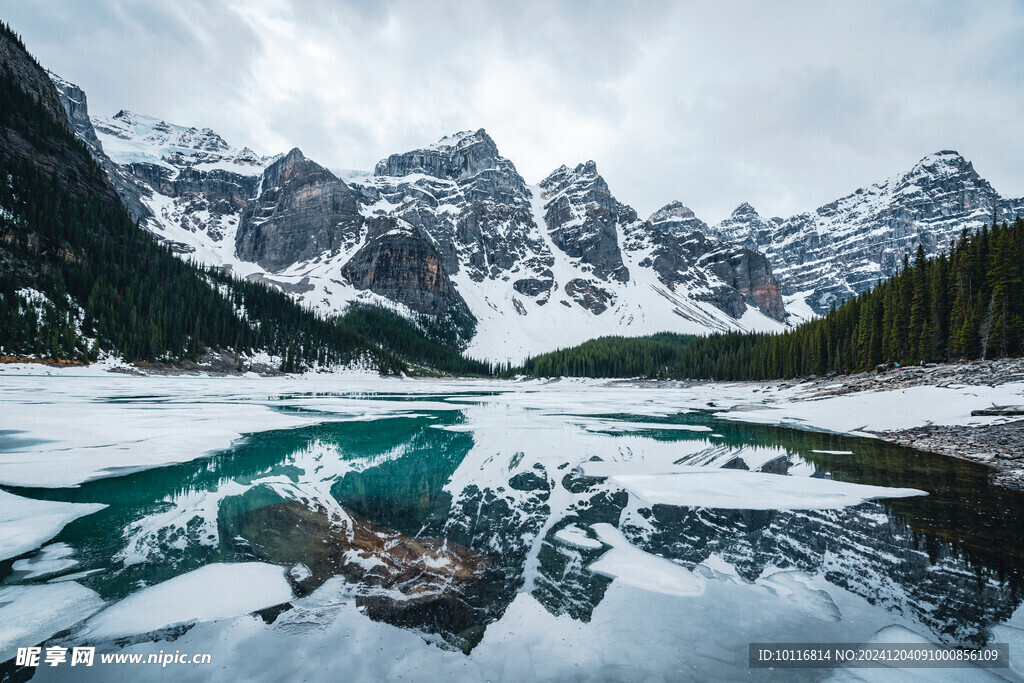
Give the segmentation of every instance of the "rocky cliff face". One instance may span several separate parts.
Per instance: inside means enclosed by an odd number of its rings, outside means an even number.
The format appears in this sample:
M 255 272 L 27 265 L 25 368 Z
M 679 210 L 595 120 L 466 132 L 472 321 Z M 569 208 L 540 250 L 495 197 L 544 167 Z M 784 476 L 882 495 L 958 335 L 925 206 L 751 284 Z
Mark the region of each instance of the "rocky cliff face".
M 785 321 L 785 313 L 779 284 L 767 259 L 760 253 L 745 246 L 719 242 L 706 237 L 709 227 L 680 202 L 675 201 L 654 213 L 646 222 L 632 225 L 627 229 L 626 248 L 644 255 L 639 265 L 652 267 L 661 281 L 671 288 L 686 283 L 699 283 L 702 291 L 695 296 L 701 300 L 708 301 L 736 318 L 741 317 L 750 305 L 775 320 Z
M 429 147 L 391 156 L 377 164 L 374 176 L 364 191 L 369 198 L 376 201 L 368 206 L 371 212 L 386 210 L 415 226 L 431 239 L 444 258 L 446 268 L 453 274 L 463 270 L 475 282 L 501 277 L 521 263 L 536 266 L 550 265 L 550 251 L 537 234 L 530 208 L 531 193 L 511 162 L 500 155 L 492 139 L 483 129 L 474 132 L 466 131 L 446 137 Z
M 787 296 L 803 298 L 816 313 L 825 313 L 831 305 L 863 291 L 898 271 L 904 254 L 915 252 L 920 243 L 929 255 L 938 254 L 965 228 L 973 230 L 992 220 L 994 211 L 1000 220 L 1012 220 L 1024 207 L 1023 200 L 1004 200 L 976 171 L 971 163 L 956 152 L 947 150 L 925 157 L 907 173 L 854 192 L 811 212 L 787 218 L 763 218 L 746 202 L 710 232 L 715 237 L 764 252 L 770 260 Z
M 86 145 L 94 159 L 99 163 L 111 181 L 118 196 L 135 221 L 143 221 L 153 216 L 152 212 L 142 200 L 148 193 L 147 189 L 129 172 L 112 161 L 106 154 L 97 136 L 89 115 L 86 95 L 81 88 L 62 79 L 48 70 L 47 74 L 53 83 L 69 123 L 76 134 Z
M 225 265 L 220 253 L 227 244 L 233 250 L 240 210 L 255 193 L 264 167 L 270 160 L 260 157 L 248 149 L 236 150 L 210 129 L 179 126 L 124 110 L 111 117 L 94 117 L 86 128 L 87 108 L 85 96 L 76 86 L 66 83 L 59 90 L 65 92 L 69 118 L 80 123 L 76 130 L 89 146 L 89 130 L 100 147 L 92 151 L 134 217 L 177 253 L 217 266 Z
M 620 229 L 636 220 L 636 213 L 628 206 L 620 205 L 611 193 L 606 182 L 598 173 L 595 162 L 589 161 L 572 169 L 565 166 L 560 167 L 540 183 L 546 227 L 554 244 L 599 279 L 610 279 L 623 283 L 629 280 L 629 269 L 624 265 L 618 241 Z
M 463 317 L 470 314 L 465 302 L 455 289 L 444 268 L 441 257 L 429 241 L 414 227 L 403 220 L 390 216 L 373 217 L 367 221 L 367 233 L 365 243 L 342 268 L 342 275 L 359 290 L 369 290 L 387 299 L 402 304 L 419 314 L 438 315 L 456 312 Z
M 235 240 L 235 253 L 241 259 L 254 262 L 271 271 L 282 270 L 298 262 L 336 255 L 342 250 L 352 248 L 359 240 L 363 221 L 354 196 L 345 183 L 321 166 L 305 158 L 299 149 L 295 149 L 268 166 L 262 176 L 258 193 L 243 208 Z
M 98 183 L 88 164 L 76 150 L 62 144 L 42 145 L 36 140 L 28 139 L 17 132 L 13 126 L 1 126 L 0 131 L 0 158 L 27 160 L 55 173 L 57 178 L 73 193 L 82 196 L 97 193 L 114 195 L 107 183 Z M 33 96 L 41 107 L 58 123 L 64 122 L 71 129 L 60 97 L 44 69 L 13 40 L 0 33 L 0 65 L 9 72 L 14 83 Z

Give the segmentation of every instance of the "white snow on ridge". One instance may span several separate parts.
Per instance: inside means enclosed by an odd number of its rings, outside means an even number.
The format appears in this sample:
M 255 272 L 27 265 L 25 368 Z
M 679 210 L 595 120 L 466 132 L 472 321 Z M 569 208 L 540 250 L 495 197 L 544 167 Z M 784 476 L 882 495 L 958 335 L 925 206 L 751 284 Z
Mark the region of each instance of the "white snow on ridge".
M 607 335 L 642 336 L 664 331 L 702 335 L 714 331 L 781 331 L 786 327 L 750 307 L 739 321 L 694 295 L 706 293 L 701 286 L 666 288 L 651 268 L 638 266 L 646 254 L 625 249 L 621 256 L 631 275 L 628 283 L 602 280 L 596 284 L 613 297 L 607 310 L 595 315 L 565 294 L 566 283 L 578 279 L 594 281 L 588 265 L 570 257 L 553 243 L 544 221 L 544 204 L 539 187 L 532 186 L 534 223 L 530 239 L 554 259 L 554 288 L 543 302 L 516 292 L 511 283 L 518 278 L 542 275 L 521 262 L 499 278 L 488 277 L 479 282 L 470 277 L 469 268 L 460 268 L 451 279 L 478 321 L 477 332 L 466 352 L 471 358 L 516 363 L 532 356 Z M 280 286 L 302 304 L 327 315 L 340 313 L 352 302 L 380 304 L 408 317 L 413 313 L 383 297 L 354 288 L 342 274 L 342 269 L 366 238 L 275 273 L 235 256 L 235 240 L 241 213 L 237 211 L 213 215 L 197 206 L 195 198 L 165 196 L 156 191 L 141 199 L 155 215 L 145 226 L 156 236 L 173 244 L 180 255 L 207 266 L 226 268 L 239 277 L 257 279 Z M 247 148 L 237 151 L 212 131 L 171 124 L 152 117 L 123 111 L 112 117 L 93 117 L 94 128 L 106 154 L 119 164 L 146 163 L 166 168 L 172 178 L 188 167 L 201 171 L 222 170 L 250 176 L 259 174 L 278 157 L 260 157 Z M 367 172 L 343 170 L 337 174 L 350 183 L 371 189 L 404 188 L 416 194 L 440 188 L 463 204 L 439 204 L 431 209 L 439 215 L 462 212 L 466 201 L 459 183 L 414 172 L 401 178 L 379 177 Z M 476 134 L 466 130 L 443 139 L 425 149 L 450 150 Z M 385 198 L 362 209 L 365 215 L 391 212 L 399 207 Z
M 157 165 L 176 173 L 182 161 L 203 170 L 223 169 L 242 175 L 256 175 L 261 173 L 272 159 L 260 156 L 247 147 L 241 150 L 231 147 L 210 128 L 197 128 L 171 124 L 153 117 L 122 110 L 111 117 L 91 117 L 95 131 L 105 153 L 117 164 L 145 163 Z M 174 159 L 176 163 L 172 164 L 167 159 Z
M 476 282 L 463 270 L 453 277 L 454 284 L 478 319 L 477 332 L 466 351 L 467 356 L 489 360 L 520 362 L 527 357 L 576 345 L 598 337 L 615 335 L 635 337 L 664 332 L 704 334 L 715 331 L 782 331 L 786 327 L 750 306 L 739 321 L 709 303 L 692 299 L 683 285 L 670 292 L 652 269 L 638 266 L 645 254 L 626 250 L 622 252 L 623 261 L 631 273 L 629 282 L 600 281 L 600 286 L 614 296 L 615 302 L 599 315 L 595 315 L 570 299 L 563 290 L 565 284 L 576 278 L 591 279 L 591 275 L 553 243 L 545 227 L 542 188 L 530 185 L 531 201 L 538 237 L 544 240 L 555 262 L 551 269 L 555 283 L 549 300 L 542 304 L 513 290 L 511 279 Z M 523 277 L 529 273 L 517 273 L 514 277 Z

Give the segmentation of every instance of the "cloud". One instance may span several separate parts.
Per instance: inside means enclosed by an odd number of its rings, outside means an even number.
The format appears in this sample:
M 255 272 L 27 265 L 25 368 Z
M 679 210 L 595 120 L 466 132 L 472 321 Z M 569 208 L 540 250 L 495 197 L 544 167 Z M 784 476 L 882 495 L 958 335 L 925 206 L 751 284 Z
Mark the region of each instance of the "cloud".
M 331 168 L 370 168 L 385 155 L 421 146 L 455 130 L 485 127 L 529 182 L 537 182 L 557 166 L 595 159 L 615 194 L 645 215 L 678 198 L 709 222 L 718 221 L 744 200 L 767 214 L 785 215 L 814 208 L 856 188 L 905 170 L 928 152 L 957 148 L 1005 195 L 1024 195 L 1024 139 L 1018 123 L 1024 119 L 1024 7 L 1008 0 L 983 3 L 928 2 L 847 4 L 807 2 L 476 2 L 290 2 L 267 0 L 226 3 L 45 0 L 35 3 L 0 0 L 0 10 L 43 64 L 85 88 L 93 112 L 108 115 L 124 107 L 184 124 L 211 126 L 232 143 L 275 153 L 296 146 Z

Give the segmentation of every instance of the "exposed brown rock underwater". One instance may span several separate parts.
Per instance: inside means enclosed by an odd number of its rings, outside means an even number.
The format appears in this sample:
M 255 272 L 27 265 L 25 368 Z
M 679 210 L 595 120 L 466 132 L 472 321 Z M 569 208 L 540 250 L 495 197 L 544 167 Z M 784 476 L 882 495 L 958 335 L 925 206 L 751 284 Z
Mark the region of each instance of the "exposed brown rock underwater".
M 412 537 L 339 507 L 330 509 L 318 502 L 289 500 L 244 510 L 232 502 L 221 508 L 221 524 L 238 544 L 245 546 L 259 559 L 291 567 L 290 578 L 298 595 L 309 594 L 335 575 L 353 584 L 357 604 L 372 619 L 440 635 L 449 645 L 468 651 L 481 639 L 486 618 L 469 597 L 479 590 L 491 562 L 487 556 L 445 539 Z

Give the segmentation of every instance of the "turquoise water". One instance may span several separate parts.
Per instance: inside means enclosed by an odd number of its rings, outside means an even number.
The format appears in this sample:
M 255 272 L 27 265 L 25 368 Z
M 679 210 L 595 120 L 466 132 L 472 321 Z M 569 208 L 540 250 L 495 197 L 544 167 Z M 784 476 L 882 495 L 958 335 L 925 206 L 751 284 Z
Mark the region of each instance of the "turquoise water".
M 582 418 L 601 422 L 589 428 L 583 452 L 560 453 L 556 442 L 548 449 L 530 431 L 530 410 L 508 422 L 508 405 L 488 403 L 486 392 L 455 396 L 473 410 L 419 410 L 413 415 L 321 424 L 253 435 L 208 458 L 91 481 L 72 489 L 6 488 L 21 496 L 61 501 L 105 503 L 108 508 L 70 523 L 54 540 L 72 546 L 78 565 L 64 573 L 100 570 L 78 580 L 110 601 L 213 562 L 270 561 L 289 567 L 305 563 L 321 573 L 334 566 L 317 545 L 335 541 L 325 526 L 277 529 L 290 500 L 303 499 L 311 516 L 324 510 L 306 498 L 314 489 L 383 539 L 434 539 L 476 569 L 473 578 L 446 592 L 417 594 L 416 577 L 403 576 L 396 589 L 417 596 L 411 604 L 380 597 L 378 577 L 346 574 L 369 618 L 422 634 L 430 646 L 470 654 L 520 592 L 527 592 L 549 612 L 587 624 L 615 579 L 587 569 L 609 546 L 578 547 L 555 538 L 565 528 L 588 530 L 601 523 L 618 527 L 634 547 L 689 569 L 730 567 L 736 581 L 754 584 L 770 570 L 795 570 L 862 598 L 897 621 L 913 624 L 934 641 L 981 644 L 989 640 L 992 627 L 1010 618 L 1020 602 L 1024 578 L 1024 495 L 991 485 L 987 469 L 975 464 L 859 438 L 721 420 L 699 411 L 658 418 L 620 413 Z M 721 509 L 644 503 L 602 477 L 586 476 L 579 461 L 620 460 L 645 449 L 680 453 L 676 463 L 923 490 L 929 495 L 887 499 L 836 509 L 806 511 Z M 497 439 L 481 432 L 489 410 L 510 424 Z M 297 532 L 312 549 L 307 562 L 296 562 L 296 547 L 282 548 L 281 537 L 294 546 Z M 7 585 L 53 578 L 27 580 L 7 563 L 0 564 L 0 575 Z M 831 618 L 827 604 L 807 614 L 807 631 Z M 327 576 L 308 585 L 296 580 L 296 595 L 310 594 Z M 404 397 L 363 395 L 374 400 L 395 401 Z M 709 429 L 703 432 L 671 429 L 682 425 Z

